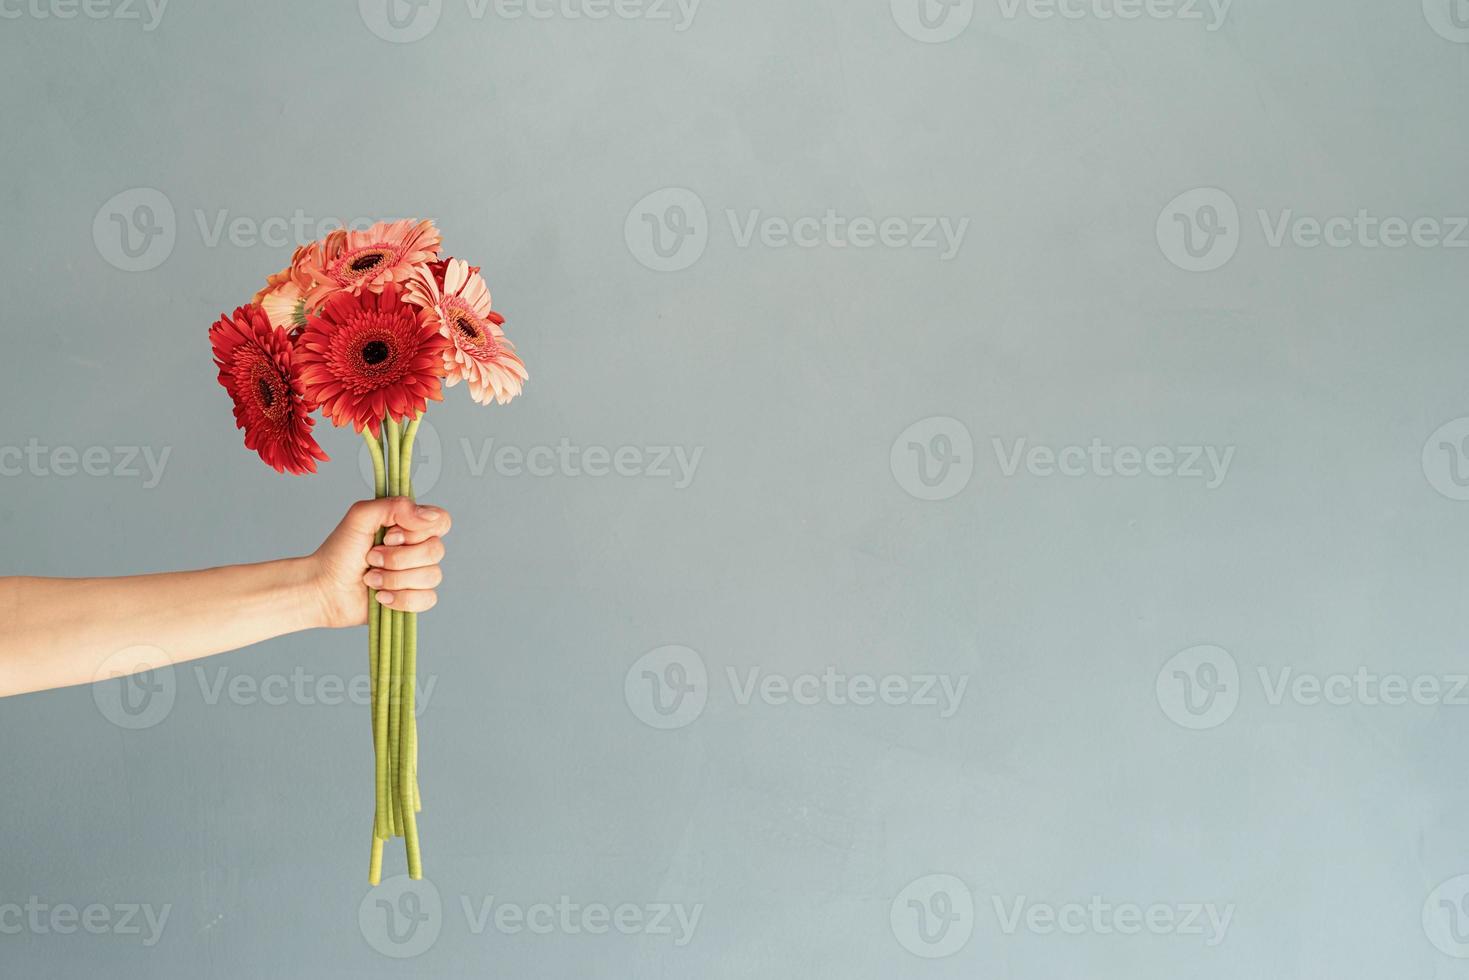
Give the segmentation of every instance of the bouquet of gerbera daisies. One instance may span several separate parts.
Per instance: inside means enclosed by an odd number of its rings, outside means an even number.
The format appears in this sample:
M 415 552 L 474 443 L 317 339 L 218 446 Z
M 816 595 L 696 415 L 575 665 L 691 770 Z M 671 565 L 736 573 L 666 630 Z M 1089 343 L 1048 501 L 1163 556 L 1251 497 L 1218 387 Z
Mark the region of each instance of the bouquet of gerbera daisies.
M 504 318 L 491 309 L 491 294 L 477 267 L 440 255 L 440 236 L 432 221 L 401 220 L 360 231 L 340 230 L 296 250 L 289 267 L 270 277 L 250 303 L 219 319 L 209 331 L 220 382 L 230 394 L 245 444 L 279 472 L 306 474 L 328 458 L 311 434 L 317 408 L 337 426 L 349 425 L 364 436 L 374 462 L 376 496 L 412 496 L 411 468 L 414 440 L 428 401 L 442 399 L 441 386 L 465 382 L 476 403 L 505 403 L 520 393 L 528 374 L 503 330 Z M 415 708 L 417 615 L 382 606 L 370 589 L 368 611 L 376 803 L 369 876 L 375 886 L 380 880 L 383 842 L 403 836 L 410 878 L 422 878 L 416 815 L 422 808 L 417 779 L 417 730 Z

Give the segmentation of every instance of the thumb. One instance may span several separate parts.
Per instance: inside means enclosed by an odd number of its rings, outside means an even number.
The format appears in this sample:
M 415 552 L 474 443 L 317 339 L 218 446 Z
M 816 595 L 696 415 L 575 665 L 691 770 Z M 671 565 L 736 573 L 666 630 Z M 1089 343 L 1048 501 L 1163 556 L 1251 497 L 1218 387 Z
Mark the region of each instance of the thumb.
M 417 509 L 413 501 L 405 497 L 387 497 L 360 501 L 351 505 L 337 530 L 361 537 L 371 537 L 382 527 L 394 525 L 413 520 Z
M 437 507 L 417 505 L 412 499 L 404 497 L 388 497 L 355 502 L 349 509 L 338 530 L 360 537 L 372 537 L 380 527 L 400 527 L 417 540 L 447 533 L 449 522 L 448 513 Z

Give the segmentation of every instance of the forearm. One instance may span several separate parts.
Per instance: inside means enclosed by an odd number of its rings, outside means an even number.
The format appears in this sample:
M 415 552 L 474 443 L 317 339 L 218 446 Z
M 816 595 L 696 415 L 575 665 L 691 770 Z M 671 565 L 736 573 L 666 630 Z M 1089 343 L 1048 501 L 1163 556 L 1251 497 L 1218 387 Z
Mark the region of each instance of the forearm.
M 314 583 L 310 560 L 303 558 L 175 573 L 119 578 L 76 579 L 0 578 L 0 696 L 92 682 L 108 657 L 132 647 L 153 647 L 160 662 L 173 664 L 227 651 L 300 630 L 327 625 L 319 588 Z

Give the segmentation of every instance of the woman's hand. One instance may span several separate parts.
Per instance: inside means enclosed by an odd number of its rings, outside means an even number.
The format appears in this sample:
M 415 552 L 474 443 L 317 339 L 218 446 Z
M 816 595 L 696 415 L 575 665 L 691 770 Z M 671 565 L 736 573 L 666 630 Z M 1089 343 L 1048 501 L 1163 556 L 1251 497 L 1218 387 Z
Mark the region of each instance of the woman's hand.
M 419 505 L 404 497 L 358 501 L 350 508 L 340 525 L 308 560 L 323 606 L 324 625 L 335 628 L 357 626 L 367 622 L 367 588 L 378 589 L 377 601 L 390 609 L 412 612 L 425 612 L 437 603 L 435 590 L 443 578 L 439 565 L 445 553 L 442 538 L 452 526 L 448 513 L 440 508 Z M 373 544 L 379 527 L 388 528 L 382 545 Z
M 147 649 L 147 656 L 129 656 L 119 670 L 134 672 L 185 662 L 310 628 L 359 626 L 367 620 L 367 588 L 377 588 L 380 603 L 394 610 L 421 612 L 434 606 L 450 516 L 439 508 L 417 506 L 407 498 L 385 498 L 355 503 L 327 541 L 311 556 L 185 572 L 95 579 L 0 577 L 0 697 L 90 682 L 119 674 L 118 653 Z M 387 527 L 383 546 L 373 544 L 379 527 Z

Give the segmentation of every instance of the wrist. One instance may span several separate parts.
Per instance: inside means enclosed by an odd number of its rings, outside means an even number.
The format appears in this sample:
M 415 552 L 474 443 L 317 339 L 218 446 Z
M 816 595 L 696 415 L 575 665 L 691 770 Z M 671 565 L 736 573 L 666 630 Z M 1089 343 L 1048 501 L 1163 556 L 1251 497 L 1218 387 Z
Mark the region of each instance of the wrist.
M 313 555 L 281 560 L 276 563 L 283 600 L 299 630 L 334 627 L 336 615 L 321 565 Z

